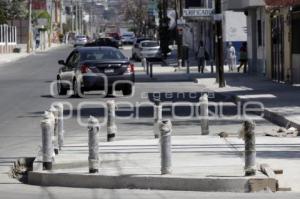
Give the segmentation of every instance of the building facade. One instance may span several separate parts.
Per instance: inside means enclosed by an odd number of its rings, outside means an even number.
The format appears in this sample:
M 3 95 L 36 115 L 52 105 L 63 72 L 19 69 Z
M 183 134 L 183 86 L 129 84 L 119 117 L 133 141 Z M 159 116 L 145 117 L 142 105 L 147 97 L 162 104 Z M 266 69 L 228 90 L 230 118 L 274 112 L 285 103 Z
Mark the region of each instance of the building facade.
M 257 75 L 262 75 L 274 81 L 296 84 L 300 84 L 300 46 L 298 45 L 300 41 L 299 37 L 300 31 L 300 0 L 288 0 L 284 1 L 280 0 L 247 0 L 243 1 L 233 0 L 228 0 L 223 3 L 224 8 L 228 10 L 239 11 L 243 11 L 247 16 L 247 36 L 249 60 L 249 73 Z

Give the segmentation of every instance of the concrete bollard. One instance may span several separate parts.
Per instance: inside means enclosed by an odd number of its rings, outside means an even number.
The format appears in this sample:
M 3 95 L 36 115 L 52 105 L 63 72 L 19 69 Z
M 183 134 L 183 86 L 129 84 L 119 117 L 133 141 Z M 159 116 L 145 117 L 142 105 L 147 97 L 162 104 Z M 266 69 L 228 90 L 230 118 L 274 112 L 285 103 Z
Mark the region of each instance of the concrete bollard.
M 59 103 L 55 104 L 54 107 L 58 110 L 57 121 L 57 128 L 58 138 L 58 142 L 59 150 L 61 150 L 64 143 L 64 117 L 63 119 L 64 115 L 63 104 Z
M 50 114 L 51 112 L 53 116 L 51 116 L 53 121 L 53 139 L 54 151 L 56 155 L 59 153 L 58 136 L 58 111 L 54 106 L 50 106 L 52 107 L 49 109 Z
M 50 170 L 52 169 L 52 165 L 53 151 L 52 137 L 51 133 L 52 123 L 51 119 L 45 117 L 41 122 L 42 138 L 42 154 L 43 168 L 46 170 Z
M 159 123 L 161 122 L 162 118 L 162 107 L 160 101 L 161 100 L 155 100 L 154 103 L 155 103 L 154 110 L 154 120 L 153 131 L 155 139 L 159 138 L 160 131 L 159 128 Z
M 208 103 L 208 95 L 206 94 L 204 94 L 200 99 L 201 118 L 201 134 L 204 135 L 209 135 L 209 122 L 208 118 L 209 120 Z
M 178 69 L 180 70 L 182 67 L 183 62 L 182 59 L 179 59 L 178 62 Z
M 187 74 L 190 74 L 190 65 L 189 60 L 186 60 L 186 65 L 185 63 L 186 67 L 186 70 Z
M 249 120 L 244 122 L 243 126 L 245 146 L 245 176 L 252 176 L 256 175 L 256 169 L 257 171 L 256 164 L 256 158 L 255 133 L 254 128 L 255 130 L 255 124 L 254 122 Z
M 150 66 L 148 65 L 150 65 L 148 61 L 146 61 L 146 74 L 149 75 L 149 71 L 150 73 L 149 68 Z
M 159 123 L 160 137 L 160 143 L 161 161 L 161 174 L 163 175 L 172 173 L 172 152 L 171 145 L 172 147 L 171 141 L 172 125 L 170 120 L 164 120 L 166 121 L 162 121 Z
M 147 63 L 147 62 L 146 58 L 143 58 L 142 60 L 142 64 L 144 71 L 146 71 Z
M 88 122 L 88 138 L 89 154 L 88 158 L 89 164 L 89 173 L 98 173 L 99 171 L 99 164 L 100 166 L 99 157 L 99 134 L 100 128 L 99 123 L 97 119 L 91 116 Z
M 107 102 L 107 140 L 108 142 L 112 142 L 115 138 L 117 132 L 117 128 L 115 120 L 116 117 L 115 112 L 116 107 L 115 102 L 114 100 L 111 100 Z

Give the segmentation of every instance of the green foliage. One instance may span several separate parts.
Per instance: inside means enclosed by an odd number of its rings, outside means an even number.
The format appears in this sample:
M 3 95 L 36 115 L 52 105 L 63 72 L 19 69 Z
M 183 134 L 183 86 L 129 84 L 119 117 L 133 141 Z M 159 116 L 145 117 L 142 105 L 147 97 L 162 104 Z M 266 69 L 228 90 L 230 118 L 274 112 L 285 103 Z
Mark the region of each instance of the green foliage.
M 8 20 L 13 21 L 16 19 L 19 19 L 24 18 L 28 15 L 27 2 L 26 0 L 10 0 L 12 1 L 8 3 L 7 1 L 1 0 L 0 1 L 0 24 L 2 23 L 6 23 Z
M 48 23 L 48 25 L 44 27 L 46 30 L 50 28 L 51 18 L 51 17 L 47 11 L 43 10 L 36 10 L 32 12 L 32 19 L 33 23 L 37 25 L 37 24 L 38 19 L 47 19 Z
M 125 17 L 125 21 L 126 20 L 131 23 L 134 27 L 132 28 L 134 29 L 136 34 L 138 35 L 142 35 L 145 29 L 146 23 L 148 16 L 148 11 L 147 4 L 146 4 L 139 0 L 125 0 L 124 3 L 123 13 Z
M 9 12 L 7 14 L 7 19 L 12 21 L 16 19 L 18 19 L 25 18 L 28 14 L 27 4 L 25 0 L 13 0 L 8 4 L 8 8 Z
M 8 7 L 7 6 L 7 2 L 2 0 L 0 0 L 0 24 L 2 24 L 6 23 L 7 19 L 7 11 Z

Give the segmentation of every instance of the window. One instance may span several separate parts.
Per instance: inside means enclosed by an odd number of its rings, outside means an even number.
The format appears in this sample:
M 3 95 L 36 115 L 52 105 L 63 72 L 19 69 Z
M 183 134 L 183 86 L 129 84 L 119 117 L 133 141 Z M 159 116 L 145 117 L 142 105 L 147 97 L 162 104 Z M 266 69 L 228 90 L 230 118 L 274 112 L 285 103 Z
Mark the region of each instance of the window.
M 91 60 L 89 61 L 96 60 L 112 60 L 110 59 L 117 60 L 123 60 L 127 58 L 120 52 L 120 51 L 112 49 L 102 49 L 100 50 L 89 50 L 82 52 L 81 60 L 83 61 L 86 60 Z
M 258 46 L 262 46 L 263 44 L 263 39 L 262 26 L 262 22 L 263 21 L 259 20 L 257 22 L 257 31 L 258 35 L 257 39 L 258 43 Z

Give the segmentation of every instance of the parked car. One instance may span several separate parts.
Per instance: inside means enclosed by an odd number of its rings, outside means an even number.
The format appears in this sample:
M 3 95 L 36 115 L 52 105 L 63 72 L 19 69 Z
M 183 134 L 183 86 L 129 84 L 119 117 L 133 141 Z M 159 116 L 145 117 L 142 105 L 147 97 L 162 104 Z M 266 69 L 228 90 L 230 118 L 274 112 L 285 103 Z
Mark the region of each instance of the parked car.
M 100 38 L 93 42 L 85 44 L 85 47 L 90 47 L 103 46 L 107 46 L 112 47 L 119 48 L 119 45 L 118 40 L 117 42 L 114 38 L 108 37 L 103 37 L 105 38 Z
M 140 42 L 148 40 L 152 40 L 151 39 L 142 37 L 138 38 L 136 38 L 133 45 L 132 50 L 132 57 L 134 60 L 138 60 L 137 54 L 139 50 L 139 46 Z
M 162 58 L 162 54 L 161 52 L 159 43 L 156 41 L 151 40 L 148 40 L 140 42 L 138 49 L 135 54 L 135 55 L 138 60 L 142 60 L 144 58 L 148 59 L 161 60 Z
M 84 35 L 79 35 L 75 37 L 74 47 L 80 46 L 84 46 L 88 41 L 87 37 Z
M 122 43 L 125 44 L 133 44 L 135 40 L 135 34 L 132 32 L 126 32 L 128 33 L 124 33 L 122 36 Z
M 130 63 L 128 58 L 124 56 L 120 50 L 112 47 L 81 47 L 73 50 L 66 60 L 67 61 L 62 60 L 58 61 L 59 64 L 64 66 L 59 69 L 57 76 L 57 87 L 59 95 L 66 95 L 68 90 L 73 90 L 73 94 L 78 97 L 85 92 L 90 91 L 103 90 L 107 88 L 107 94 L 111 94 L 115 82 L 119 80 L 123 80 L 123 82 L 117 84 L 114 90 L 121 90 L 124 95 L 130 95 L 132 92 L 132 86 L 135 80 L 134 71 L 134 66 Z M 103 75 L 107 76 L 107 84 L 104 80 Z

